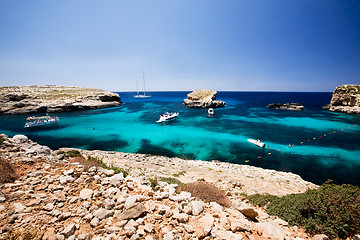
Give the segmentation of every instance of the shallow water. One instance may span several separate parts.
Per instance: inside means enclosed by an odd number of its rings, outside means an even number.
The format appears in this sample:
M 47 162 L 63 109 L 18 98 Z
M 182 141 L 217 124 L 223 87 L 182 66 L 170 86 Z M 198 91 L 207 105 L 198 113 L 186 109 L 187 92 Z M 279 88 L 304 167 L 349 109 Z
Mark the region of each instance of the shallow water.
M 330 102 L 331 93 L 290 93 L 268 92 L 218 92 L 218 99 L 226 101 L 227 107 L 215 110 L 214 117 L 209 117 L 206 109 L 195 109 L 186 107 L 182 103 L 188 92 L 153 92 L 150 99 L 132 99 L 133 93 L 119 93 L 125 104 L 118 107 L 97 110 L 65 113 L 58 113 L 61 122 L 57 125 L 31 129 L 23 129 L 26 115 L 8 116 L 0 116 L 0 131 L 10 136 L 23 133 L 33 140 L 56 149 L 60 147 L 73 147 L 85 149 L 95 149 L 172 156 L 203 160 L 217 160 L 250 165 L 271 169 L 294 172 L 300 175 L 306 180 L 319 184 L 331 178 L 338 183 L 349 183 L 360 185 L 358 174 L 360 167 L 360 125 L 360 116 L 354 116 L 322 110 L 322 106 Z M 275 102 L 300 102 L 306 107 L 303 112 L 292 111 L 283 111 L 266 108 L 267 104 Z M 180 112 L 179 117 L 174 121 L 163 123 L 155 123 L 164 111 Z M 260 138 L 268 146 L 262 149 L 247 142 L 248 138 Z

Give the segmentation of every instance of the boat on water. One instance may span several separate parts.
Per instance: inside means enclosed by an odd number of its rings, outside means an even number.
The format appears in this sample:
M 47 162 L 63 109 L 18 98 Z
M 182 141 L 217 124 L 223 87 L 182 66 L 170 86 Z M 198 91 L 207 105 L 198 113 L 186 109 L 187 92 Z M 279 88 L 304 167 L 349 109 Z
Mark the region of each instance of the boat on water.
M 214 109 L 213 108 L 209 108 L 208 111 L 209 116 L 210 115 L 214 115 Z
M 262 148 L 265 147 L 265 143 L 261 142 L 260 139 L 254 140 L 256 139 L 247 139 L 247 141 L 257 146 Z
M 26 118 L 26 122 L 24 126 L 24 128 L 28 128 L 42 126 L 54 124 L 58 122 L 59 122 L 59 117 L 55 116 L 53 117 L 46 115 L 47 116 L 43 116 L 37 117 L 33 116 Z
M 160 115 L 160 119 L 157 121 L 156 122 L 158 123 L 168 121 L 173 120 L 180 114 L 178 113 L 173 113 L 165 112 L 164 114 Z
M 143 72 L 143 79 L 144 89 L 143 94 L 140 94 L 138 88 L 138 82 L 136 82 L 137 88 L 137 94 L 134 96 L 132 97 L 140 99 L 149 98 L 151 97 L 151 95 L 147 95 L 145 89 L 145 83 L 144 70 Z

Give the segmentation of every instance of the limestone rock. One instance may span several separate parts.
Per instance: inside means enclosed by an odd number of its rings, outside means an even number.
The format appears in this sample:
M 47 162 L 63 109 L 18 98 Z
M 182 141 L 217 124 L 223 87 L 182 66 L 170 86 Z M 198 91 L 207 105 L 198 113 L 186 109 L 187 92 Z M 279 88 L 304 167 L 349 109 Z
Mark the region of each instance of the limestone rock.
M 117 216 L 117 217 L 120 221 L 123 220 L 129 219 L 133 219 L 138 217 L 144 213 L 145 213 L 145 206 L 143 204 L 139 203 L 134 206 L 133 207 L 126 210 Z
M 76 229 L 75 224 L 71 224 L 67 226 L 66 226 L 64 230 L 61 233 L 67 238 L 72 235 L 74 234 Z
M 66 86 L 47 85 L 43 86 L 35 85 L 31 86 L 0 87 L 0 114 L 22 114 L 33 113 L 56 112 L 60 112 L 101 108 L 117 106 L 122 103 L 119 94 L 110 92 L 99 89 L 94 89 Z
M 27 141 L 28 141 L 28 140 L 27 136 L 23 135 L 15 135 L 12 139 L 14 142 L 19 143 L 23 143 Z
M 329 105 L 326 107 L 331 111 L 338 112 L 342 112 L 352 114 L 359 114 L 360 112 L 360 85 L 341 85 L 336 88 L 333 93 L 332 98 Z
M 216 96 L 217 92 L 208 89 L 206 90 L 196 90 L 191 93 L 187 94 L 187 99 L 184 99 L 184 104 L 189 107 L 200 108 L 215 108 L 224 107 L 226 102 L 222 101 L 216 100 Z
M 203 217 L 199 219 L 200 226 L 202 229 L 204 233 L 204 236 L 207 236 L 209 234 L 213 227 L 214 223 L 214 219 L 212 215 L 208 213 L 206 213 Z
M 114 211 L 113 210 L 109 210 L 102 208 L 99 209 L 95 211 L 94 211 L 93 215 L 100 220 L 107 218 L 113 215 L 114 213 Z
M 268 108 L 273 108 L 283 110 L 297 111 L 301 111 L 305 108 L 304 107 L 302 104 L 298 103 L 287 103 L 283 104 L 279 103 L 270 103 L 272 104 L 268 104 Z
M 250 219 L 255 219 L 258 215 L 258 213 L 251 207 L 245 203 L 241 203 L 238 205 L 236 205 L 236 209 L 240 211 L 242 213 L 247 217 L 252 218 Z
M 264 239 L 269 238 L 269 239 L 282 240 L 286 239 L 286 234 L 284 230 L 279 226 L 273 223 L 266 222 L 264 223 L 259 223 L 255 224 L 254 230 L 257 231 L 259 235 L 261 235 Z
M 89 189 L 82 189 L 80 193 L 80 196 L 79 196 L 81 200 L 87 200 L 91 198 L 93 194 L 93 190 Z
M 204 202 L 202 201 L 193 201 L 192 203 L 191 201 L 192 207 L 192 215 L 196 216 L 200 214 L 204 209 Z

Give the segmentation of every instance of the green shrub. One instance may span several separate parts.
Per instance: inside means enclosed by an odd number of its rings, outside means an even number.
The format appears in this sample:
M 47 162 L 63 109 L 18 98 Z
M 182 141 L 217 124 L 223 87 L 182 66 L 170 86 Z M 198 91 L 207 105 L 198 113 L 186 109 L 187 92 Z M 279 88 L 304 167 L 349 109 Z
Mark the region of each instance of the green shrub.
M 175 184 L 179 185 L 179 186 L 183 184 L 181 181 L 175 178 L 169 177 L 164 177 L 160 179 L 160 181 L 165 182 L 169 184 Z
M 279 198 L 265 197 L 259 201 L 262 205 L 265 201 L 271 201 L 267 205 L 267 210 L 268 214 L 277 216 L 285 220 L 291 225 L 297 225 L 303 227 L 309 234 L 325 234 L 331 238 L 341 238 L 345 239 L 352 236 L 360 231 L 360 188 L 358 187 L 346 184 L 340 185 L 336 185 L 328 181 L 317 189 L 312 189 L 300 194 L 290 194 Z M 255 196 L 254 199 L 261 199 Z
M 155 191 L 155 189 L 158 184 L 157 177 L 155 176 L 154 178 L 150 178 L 148 179 L 150 183 L 153 190 Z
M 81 155 L 79 151 L 77 150 L 71 150 L 65 153 L 70 157 L 80 157 Z
M 278 197 L 273 195 L 267 194 L 255 194 L 247 197 L 252 204 L 256 206 L 264 207 L 265 206 L 269 203 L 272 202 L 278 198 Z
M 88 157 L 85 163 L 88 164 L 95 166 L 100 166 L 102 168 L 110 170 L 113 170 L 115 174 L 122 173 L 123 173 L 124 178 L 125 177 L 129 175 L 129 172 L 121 168 L 114 166 L 109 166 L 105 164 L 102 160 L 95 157 L 89 156 Z
M 177 177 L 185 175 L 186 172 L 184 171 L 180 171 L 179 173 L 175 174 L 172 175 L 175 177 Z
M 56 155 L 57 154 L 58 155 L 65 154 L 65 152 L 63 151 L 57 151 Z
M 4 140 L 3 136 L 0 136 L 0 144 L 1 146 Z

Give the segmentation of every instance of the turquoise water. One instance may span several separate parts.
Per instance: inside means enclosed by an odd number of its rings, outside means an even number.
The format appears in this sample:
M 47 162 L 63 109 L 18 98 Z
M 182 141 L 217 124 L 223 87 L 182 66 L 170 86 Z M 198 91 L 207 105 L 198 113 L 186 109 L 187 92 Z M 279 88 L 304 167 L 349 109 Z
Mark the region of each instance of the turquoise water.
M 94 149 L 173 156 L 202 160 L 217 160 L 250 165 L 297 173 L 305 179 L 319 184 L 331 178 L 338 183 L 349 183 L 360 185 L 360 180 L 357 176 L 360 168 L 360 125 L 360 117 L 326 111 L 320 108 L 331 100 L 331 93 L 315 93 L 219 92 L 218 99 L 227 101 L 227 107 L 215 110 L 214 117 L 209 117 L 206 109 L 196 109 L 188 108 L 181 103 L 188 92 L 153 92 L 150 99 L 132 99 L 133 93 L 119 93 L 125 104 L 118 107 L 98 110 L 64 113 L 59 113 L 60 121 L 59 125 L 33 129 L 23 129 L 26 116 L 0 116 L 0 131 L 10 136 L 17 134 L 25 134 L 33 140 L 56 149 L 60 147 L 75 147 L 85 149 Z M 282 111 L 266 108 L 267 104 L 274 102 L 301 102 L 306 107 L 303 112 Z M 166 111 L 181 112 L 176 120 L 165 123 L 156 123 L 160 114 Z M 264 150 L 247 142 L 248 138 L 259 138 L 268 145 Z

